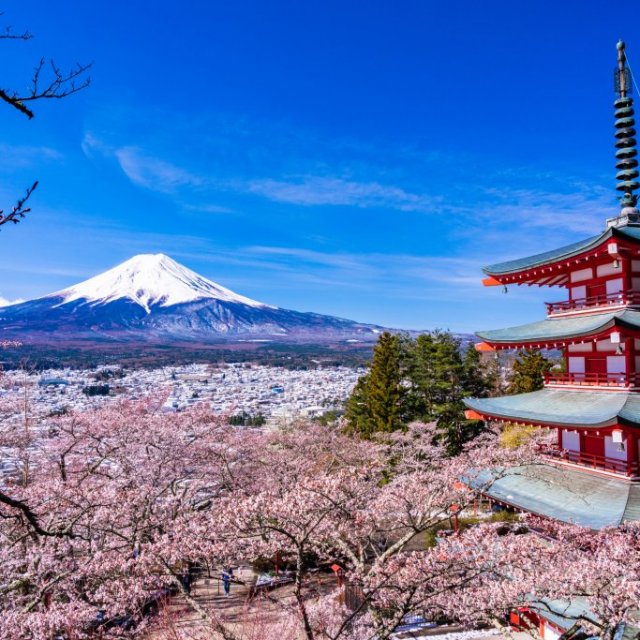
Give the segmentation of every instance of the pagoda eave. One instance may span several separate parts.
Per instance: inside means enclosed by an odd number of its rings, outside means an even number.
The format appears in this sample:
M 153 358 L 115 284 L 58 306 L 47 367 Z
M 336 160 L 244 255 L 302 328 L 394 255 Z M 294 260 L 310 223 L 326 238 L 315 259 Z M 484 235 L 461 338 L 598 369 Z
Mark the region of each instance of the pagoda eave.
M 623 389 L 615 393 L 604 390 L 593 391 L 587 390 L 545 388 L 534 392 L 516 395 L 491 398 L 468 398 L 464 400 L 465 405 L 477 415 L 483 416 L 487 420 L 493 420 L 542 427 L 556 427 L 595 430 L 600 428 L 613 429 L 620 425 L 629 428 L 640 428 L 640 394 Z
M 477 332 L 476 335 L 483 341 L 477 348 L 481 350 L 494 350 L 528 348 L 559 348 L 567 345 L 602 340 L 623 341 L 629 338 L 640 338 L 640 311 L 626 309 L 611 313 L 604 313 L 562 318 L 548 318 L 541 321 L 504 329 Z
M 622 256 L 629 257 L 640 256 L 640 248 L 638 244 L 640 237 L 640 227 L 629 225 L 623 228 L 612 227 L 597 236 L 551 251 L 517 260 L 487 266 L 482 269 L 487 276 L 483 282 L 484 286 L 520 284 L 544 286 L 566 286 L 570 281 L 570 273 L 580 268 L 581 264 L 591 264 L 599 259 L 607 260 Z
M 637 520 L 640 513 L 640 484 L 622 478 L 618 479 L 606 476 L 589 474 L 577 468 L 568 468 L 556 465 L 536 464 L 503 471 L 485 470 L 469 480 L 469 484 L 480 491 L 493 501 L 518 509 L 571 524 L 576 524 L 596 530 L 606 527 L 617 526 L 627 521 Z
M 522 418 L 479 411 L 475 409 L 465 411 L 465 416 L 467 419 L 480 420 L 487 422 L 496 422 L 504 424 L 511 424 L 524 427 L 547 428 L 559 428 L 575 430 L 595 431 L 602 430 L 609 432 L 624 426 L 629 427 L 640 427 L 639 423 L 630 423 L 627 421 L 615 418 L 604 422 L 586 425 L 585 424 L 568 422 L 556 422 L 549 419 L 543 420 L 535 420 Z

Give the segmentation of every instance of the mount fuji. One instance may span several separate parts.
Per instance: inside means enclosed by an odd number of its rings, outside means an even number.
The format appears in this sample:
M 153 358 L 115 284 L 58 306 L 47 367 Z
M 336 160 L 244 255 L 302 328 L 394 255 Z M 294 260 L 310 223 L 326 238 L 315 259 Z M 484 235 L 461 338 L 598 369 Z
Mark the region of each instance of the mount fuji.
M 342 341 L 353 342 L 374 342 L 383 328 L 331 316 L 288 310 L 262 303 L 238 294 L 209 280 L 162 254 L 138 255 L 103 273 L 66 289 L 35 299 L 0 308 L 0 338 L 52 343 L 63 341 L 170 343 L 263 341 L 313 343 Z

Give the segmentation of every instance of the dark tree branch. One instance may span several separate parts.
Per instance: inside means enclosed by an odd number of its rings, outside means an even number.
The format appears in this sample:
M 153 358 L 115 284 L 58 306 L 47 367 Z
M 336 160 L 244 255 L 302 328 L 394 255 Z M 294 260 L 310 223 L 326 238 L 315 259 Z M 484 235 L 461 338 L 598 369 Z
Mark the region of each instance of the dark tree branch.
M 25 196 L 20 199 L 12 209 L 11 213 L 5 215 L 4 210 L 0 210 L 0 226 L 1 226 L 10 222 L 17 224 L 30 210 L 30 208 L 24 206 L 38 185 L 38 180 L 31 187 L 27 189 Z
M 43 99 L 61 99 L 87 88 L 91 82 L 91 78 L 85 75 L 93 63 L 84 65 L 78 64 L 67 73 L 63 73 L 53 60 L 50 60 L 48 65 L 51 71 L 51 76 L 47 83 L 43 85 L 42 74 L 46 64 L 43 57 L 34 69 L 30 90 L 22 95 L 17 92 L 10 92 L 4 89 L 0 89 L 0 98 L 31 119 L 34 115 L 33 111 L 23 103 Z
M 93 64 L 79 64 L 64 74 L 52 59 L 46 65 L 45 58 L 41 58 L 33 72 L 30 89 L 23 93 L 0 88 L 0 99 L 30 119 L 34 117 L 34 111 L 25 104 L 36 100 L 59 99 L 67 97 L 84 89 L 90 85 L 91 79 L 86 73 Z M 16 224 L 31 210 L 25 204 L 38 184 L 37 180 L 26 192 L 25 196 L 19 200 L 10 213 L 5 215 L 3 210 L 0 210 L 0 226 L 11 222 Z M 19 40 L 25 41 L 30 39 L 34 36 L 27 30 L 18 34 L 14 34 L 9 26 L 0 34 L 0 39 Z M 46 72 L 46 68 L 51 68 Z
M 43 536 L 63 538 L 70 537 L 75 537 L 73 533 L 68 528 L 62 531 L 50 531 L 42 527 L 37 516 L 27 504 L 19 500 L 17 500 L 0 491 L 0 504 L 4 504 L 21 512 L 24 517 L 28 522 L 36 533 Z
M 4 33 L 0 33 L 0 39 L 28 40 L 29 40 L 33 37 L 31 33 L 27 30 L 20 34 L 16 34 L 12 33 L 10 26 L 6 26 Z M 0 12 L 0 16 L 4 15 L 4 12 Z

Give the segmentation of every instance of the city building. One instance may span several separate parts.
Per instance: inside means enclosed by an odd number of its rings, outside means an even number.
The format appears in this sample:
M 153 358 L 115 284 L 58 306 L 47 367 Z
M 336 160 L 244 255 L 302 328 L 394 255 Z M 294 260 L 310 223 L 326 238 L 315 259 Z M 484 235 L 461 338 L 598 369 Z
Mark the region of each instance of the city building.
M 548 428 L 557 432 L 556 444 L 543 449 L 548 464 L 514 468 L 487 488 L 487 494 L 494 502 L 596 529 L 640 518 L 640 479 L 639 456 L 640 420 L 640 212 L 637 207 L 638 169 L 631 81 L 623 41 L 619 42 L 616 74 L 615 127 L 618 189 L 621 193 L 621 210 L 618 216 L 607 220 L 605 230 L 595 236 L 545 253 L 485 267 L 485 286 L 534 285 L 567 289 L 566 300 L 547 303 L 547 318 L 531 324 L 477 333 L 483 342 L 476 347 L 483 351 L 530 348 L 559 350 L 563 355 L 565 372 L 549 374 L 542 390 L 512 396 L 467 399 L 467 417 Z

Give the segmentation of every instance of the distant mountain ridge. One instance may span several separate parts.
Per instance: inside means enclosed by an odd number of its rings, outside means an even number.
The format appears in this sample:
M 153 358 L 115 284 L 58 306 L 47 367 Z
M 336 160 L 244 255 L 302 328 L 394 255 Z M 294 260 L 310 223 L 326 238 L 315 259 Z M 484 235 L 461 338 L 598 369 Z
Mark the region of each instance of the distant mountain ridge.
M 383 328 L 332 316 L 283 309 L 250 299 L 234 292 L 190 270 L 164 254 L 140 254 L 107 271 L 73 286 L 40 298 L 0 308 L 0 337 L 42 342 L 77 341 L 88 341 L 172 343 L 181 342 L 269 341 L 303 343 L 343 341 L 350 342 L 374 342 Z

